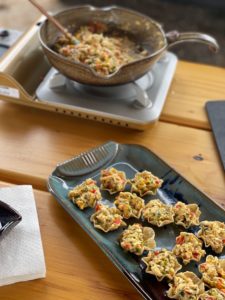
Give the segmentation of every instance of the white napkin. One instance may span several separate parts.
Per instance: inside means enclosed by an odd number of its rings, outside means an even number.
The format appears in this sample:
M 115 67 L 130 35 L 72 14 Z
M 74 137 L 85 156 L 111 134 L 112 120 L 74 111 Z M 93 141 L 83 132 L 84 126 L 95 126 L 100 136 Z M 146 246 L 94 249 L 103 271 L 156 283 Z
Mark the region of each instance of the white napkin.
M 0 286 L 17 282 L 30 280 L 45 277 L 46 270 L 39 225 L 35 202 L 32 187 L 27 185 L 4 188 L 0 188 L 0 200 L 8 204 L 18 211 L 22 216 L 22 221 L 8 233 L 0 243 Z

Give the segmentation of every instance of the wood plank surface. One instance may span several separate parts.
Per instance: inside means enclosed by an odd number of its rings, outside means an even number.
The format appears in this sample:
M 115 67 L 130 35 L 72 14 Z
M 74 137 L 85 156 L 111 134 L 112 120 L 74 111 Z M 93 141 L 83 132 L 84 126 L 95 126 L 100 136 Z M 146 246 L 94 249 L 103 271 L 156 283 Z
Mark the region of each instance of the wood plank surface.
M 29 1 L 25 0 L 8 0 L 6 1 L 0 1 L 0 11 L 1 27 L 16 29 L 22 31 L 27 30 L 31 25 L 41 14 Z M 38 4 L 39 3 L 46 8 L 45 9 L 51 12 L 55 13 L 64 9 L 68 8 L 68 3 L 62 3 L 68 1 L 54 0 L 38 0 Z
M 115 300 L 125 299 L 134 300 L 143 299 L 135 289 L 122 274 L 103 253 L 93 241 L 65 211 L 49 193 L 40 191 L 34 191 L 45 257 L 47 271 L 46 278 L 23 282 L 1 287 L 0 290 L 0 299 L 5 300 L 75 300 L 73 299 L 85 300 L 89 299 L 94 300 L 104 299 Z M 1 182 L 0 187 L 8 186 L 8 184 Z
M 217 201 L 225 204 L 225 199 L 224 190 L 225 186 L 224 173 L 215 146 L 212 134 L 208 131 L 195 129 L 162 122 L 158 122 L 154 127 L 142 132 L 135 131 L 130 129 L 116 127 L 87 120 L 80 120 L 76 118 L 37 110 L 32 108 L 22 107 L 0 101 L 0 178 L 9 182 L 22 183 L 29 183 L 38 188 L 46 190 L 46 181 L 49 175 L 57 163 L 63 161 L 91 148 L 99 145 L 109 140 L 113 140 L 122 143 L 136 143 L 147 147 L 157 154 L 200 189 L 207 193 Z
M 89 149 L 110 140 L 122 143 L 136 143 L 147 147 L 157 154 L 201 190 L 206 193 L 216 202 L 225 207 L 225 177 L 204 107 L 207 100 L 223 100 L 225 96 L 225 69 L 179 61 L 177 68 L 160 121 L 153 127 L 141 132 L 129 129 L 116 127 L 68 116 L 56 114 L 0 101 L 0 180 L 18 184 L 31 184 L 39 190 L 35 190 L 35 195 L 47 268 L 47 277 L 43 279 L 19 283 L 0 288 L 0 299 L 7 300 L 72 300 L 123 299 L 138 300 L 140 296 L 127 280 L 116 268 L 84 231 L 80 228 L 47 191 L 46 181 L 56 164 Z M 39 14 L 27 1 L 23 1 L 30 12 L 16 28 L 25 28 Z M 13 28 L 15 23 L 14 18 L 7 18 L 7 6 L 14 0 L 9 0 L 1 15 L 3 24 Z M 39 1 L 45 3 L 48 10 L 55 3 L 55 9 L 60 8 L 63 4 L 57 0 L 51 1 Z M 18 15 L 15 7 L 11 6 L 12 12 L 11 16 Z M 9 184 L 1 182 L 0 187 Z
M 214 67 L 206 65 L 191 63 L 189 62 L 179 61 L 173 81 L 160 119 L 166 121 L 198 128 L 210 129 L 210 127 L 205 109 L 205 103 L 209 100 L 225 100 L 225 93 L 224 89 L 225 85 L 225 68 Z

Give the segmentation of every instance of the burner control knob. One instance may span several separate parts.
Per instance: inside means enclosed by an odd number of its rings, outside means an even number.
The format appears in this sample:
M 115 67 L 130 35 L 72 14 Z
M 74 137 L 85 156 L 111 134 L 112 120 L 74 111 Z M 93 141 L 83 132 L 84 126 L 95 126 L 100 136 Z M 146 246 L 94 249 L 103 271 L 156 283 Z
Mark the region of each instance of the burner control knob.
M 10 34 L 8 30 L 3 30 L 1 31 L 0 32 L 0 37 L 4 37 L 2 38 L 7 37 L 10 35 Z

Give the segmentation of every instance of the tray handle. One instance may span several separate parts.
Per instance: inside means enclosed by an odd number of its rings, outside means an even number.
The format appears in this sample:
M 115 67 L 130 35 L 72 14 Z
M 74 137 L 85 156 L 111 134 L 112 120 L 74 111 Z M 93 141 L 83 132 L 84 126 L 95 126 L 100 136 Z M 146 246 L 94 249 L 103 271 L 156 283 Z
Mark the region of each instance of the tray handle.
M 111 141 L 102 145 L 87 152 L 84 152 L 77 156 L 58 164 L 53 174 L 55 173 L 59 176 L 67 177 L 80 176 L 90 173 L 102 167 L 114 159 L 118 151 L 119 146 L 120 145 L 116 143 Z

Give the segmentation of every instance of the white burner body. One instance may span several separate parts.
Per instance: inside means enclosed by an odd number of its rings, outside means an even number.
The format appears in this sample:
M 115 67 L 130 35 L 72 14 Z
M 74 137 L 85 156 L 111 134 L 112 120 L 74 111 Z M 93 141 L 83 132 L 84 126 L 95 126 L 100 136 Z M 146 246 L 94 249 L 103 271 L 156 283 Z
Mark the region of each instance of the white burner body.
M 156 121 L 159 117 L 161 112 L 176 68 L 177 58 L 174 54 L 168 52 L 165 56 L 152 67 L 151 71 L 146 74 L 142 77 L 134 82 L 118 86 L 110 86 L 104 87 L 92 86 L 88 86 L 75 82 L 70 81 L 60 74 L 55 69 L 51 69 L 38 88 L 36 92 L 38 98 L 41 101 L 53 102 L 73 111 L 79 112 L 78 116 L 98 116 L 101 118 L 93 118 L 101 121 L 106 120 L 113 120 L 108 123 L 119 124 L 117 125 L 126 124 L 127 128 L 132 123 L 131 127 L 139 129 L 144 126 Z

